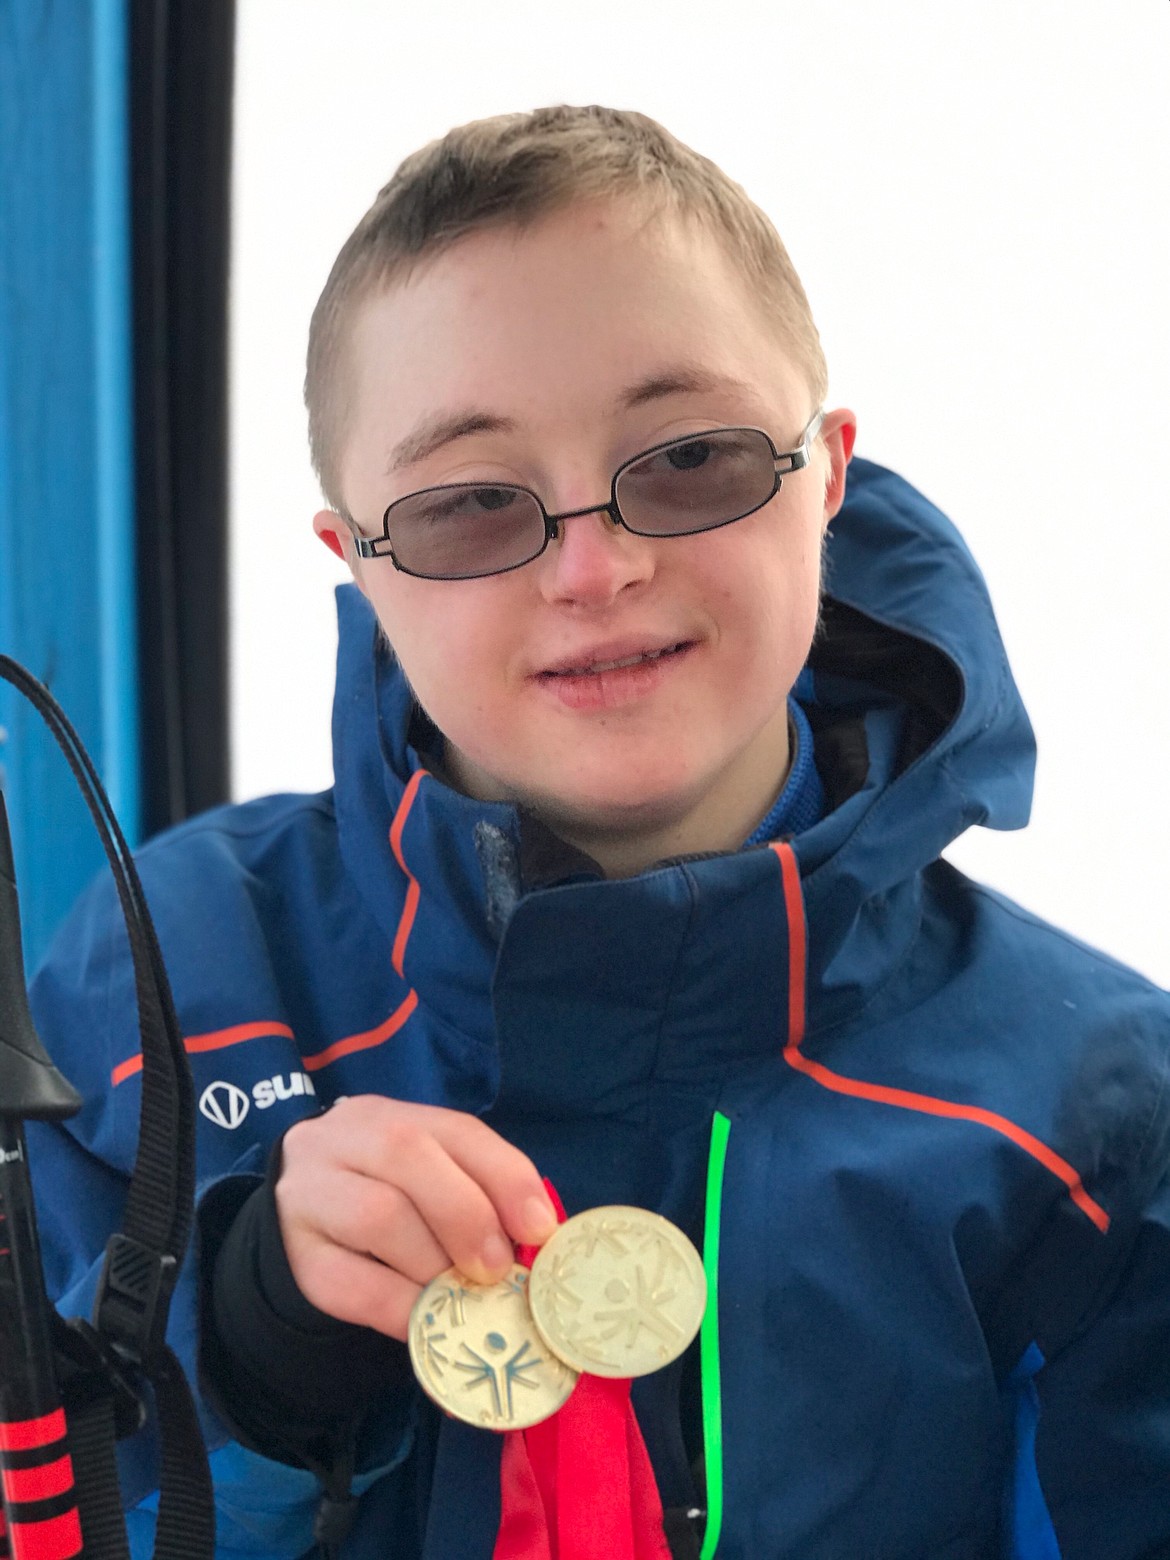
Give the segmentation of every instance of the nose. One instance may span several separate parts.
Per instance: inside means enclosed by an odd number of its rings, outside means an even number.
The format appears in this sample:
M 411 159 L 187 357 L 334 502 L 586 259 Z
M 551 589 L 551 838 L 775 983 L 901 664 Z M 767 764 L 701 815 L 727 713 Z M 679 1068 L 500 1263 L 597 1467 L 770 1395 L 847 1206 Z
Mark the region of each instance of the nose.
M 542 589 L 546 600 L 593 607 L 606 605 L 623 591 L 649 580 L 654 571 L 654 541 L 628 532 L 603 506 L 594 511 L 575 511 L 558 519 L 556 535 L 539 562 L 543 567 Z

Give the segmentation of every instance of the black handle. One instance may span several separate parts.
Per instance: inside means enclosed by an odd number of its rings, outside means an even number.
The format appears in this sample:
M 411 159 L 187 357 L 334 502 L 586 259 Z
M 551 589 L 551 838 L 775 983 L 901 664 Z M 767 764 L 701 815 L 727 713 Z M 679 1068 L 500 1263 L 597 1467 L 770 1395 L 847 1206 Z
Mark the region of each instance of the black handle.
M 24 973 L 18 900 L 6 809 L 0 794 L 0 1114 L 20 1119 L 60 1120 L 75 1115 L 82 1105 L 81 1097 L 54 1066 L 37 1035 L 29 1009 Z

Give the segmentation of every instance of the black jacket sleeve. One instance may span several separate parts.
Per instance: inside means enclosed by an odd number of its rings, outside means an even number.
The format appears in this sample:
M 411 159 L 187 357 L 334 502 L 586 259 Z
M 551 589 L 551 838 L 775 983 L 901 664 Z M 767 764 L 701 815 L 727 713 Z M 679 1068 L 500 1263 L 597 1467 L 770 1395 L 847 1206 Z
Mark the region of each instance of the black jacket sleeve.
M 216 1186 L 201 1203 L 199 1217 L 203 1280 L 200 1366 L 209 1397 L 226 1424 L 244 1444 L 272 1459 L 322 1472 L 350 1453 L 361 1421 L 375 1403 L 384 1403 L 388 1395 L 413 1396 L 413 1378 L 405 1345 L 372 1330 L 342 1322 L 318 1310 L 300 1292 L 289 1266 L 279 1227 L 274 1190 L 280 1170 L 280 1143 L 274 1146 L 264 1181 L 232 1177 Z

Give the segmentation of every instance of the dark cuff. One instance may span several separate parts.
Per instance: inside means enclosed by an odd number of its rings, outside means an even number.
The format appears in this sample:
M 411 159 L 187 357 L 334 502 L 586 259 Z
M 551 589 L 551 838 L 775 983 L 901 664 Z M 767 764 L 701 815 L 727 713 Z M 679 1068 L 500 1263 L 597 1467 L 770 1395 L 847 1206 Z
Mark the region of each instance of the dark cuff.
M 275 1459 L 309 1467 L 331 1460 L 340 1441 L 351 1444 L 360 1420 L 374 1403 L 395 1392 L 408 1397 L 413 1385 L 406 1346 L 375 1331 L 337 1320 L 314 1307 L 297 1288 L 282 1242 L 274 1192 L 281 1164 L 279 1143 L 273 1148 L 264 1182 L 234 1178 L 213 1189 L 199 1209 L 204 1281 L 201 1365 L 214 1406 L 241 1440 Z

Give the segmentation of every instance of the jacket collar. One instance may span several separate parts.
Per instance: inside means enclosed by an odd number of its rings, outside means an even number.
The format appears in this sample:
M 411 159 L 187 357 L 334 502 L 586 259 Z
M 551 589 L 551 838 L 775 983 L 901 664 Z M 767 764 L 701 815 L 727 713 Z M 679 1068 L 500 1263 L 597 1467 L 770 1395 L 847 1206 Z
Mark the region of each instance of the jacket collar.
M 948 520 L 901 479 L 869 462 L 853 461 L 849 495 L 829 538 L 822 626 L 811 656 L 816 753 L 830 799 L 825 817 L 795 840 L 809 922 L 809 1033 L 848 1017 L 886 980 L 918 933 L 921 870 L 972 822 L 1019 828 L 1027 818 L 1034 756 L 1031 729 L 1011 678 L 981 575 Z M 411 851 L 408 867 L 429 886 L 419 913 L 427 932 L 410 940 L 411 976 L 448 1021 L 488 1041 L 494 1025 L 484 994 L 491 989 L 504 933 L 523 901 L 573 893 L 604 925 L 653 926 L 674 895 L 701 892 L 732 909 L 770 863 L 753 849 L 707 862 L 668 864 L 626 882 L 600 883 L 594 866 L 510 805 L 476 802 L 432 777 L 415 783 L 409 822 L 400 844 Z M 393 823 L 433 736 L 367 603 L 354 587 L 340 588 L 340 651 L 334 721 L 335 792 L 343 856 L 372 913 L 392 941 L 400 924 L 404 878 L 391 839 Z

